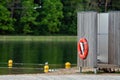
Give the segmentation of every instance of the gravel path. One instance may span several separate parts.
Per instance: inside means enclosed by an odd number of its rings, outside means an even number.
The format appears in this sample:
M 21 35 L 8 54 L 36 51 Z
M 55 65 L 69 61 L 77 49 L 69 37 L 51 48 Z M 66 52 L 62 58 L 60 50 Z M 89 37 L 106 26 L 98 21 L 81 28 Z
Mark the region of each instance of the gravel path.
M 118 75 L 111 75 L 113 76 L 109 75 L 80 75 L 82 74 L 76 75 L 46 75 L 36 74 L 32 74 L 30 75 L 2 75 L 0 76 L 0 80 L 120 80 L 120 76 Z
M 0 75 L 0 80 L 120 80 L 120 74 L 108 73 L 94 74 L 86 74 L 88 73 L 84 74 L 78 72 L 80 71 L 76 68 L 72 68 L 70 69 L 60 69 L 56 71 L 47 73 L 39 74 L 22 74 L 12 75 L 14 74 L 10 75 Z

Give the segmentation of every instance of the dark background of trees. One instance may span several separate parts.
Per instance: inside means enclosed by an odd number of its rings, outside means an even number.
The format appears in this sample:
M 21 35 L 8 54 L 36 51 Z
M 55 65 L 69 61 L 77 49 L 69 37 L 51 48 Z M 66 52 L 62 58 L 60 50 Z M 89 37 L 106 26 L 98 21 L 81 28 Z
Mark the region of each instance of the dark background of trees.
M 89 11 L 106 12 L 111 11 L 120 10 L 120 0 L 0 0 L 0 34 L 3 35 L 76 35 L 77 33 L 77 12 L 80 11 Z

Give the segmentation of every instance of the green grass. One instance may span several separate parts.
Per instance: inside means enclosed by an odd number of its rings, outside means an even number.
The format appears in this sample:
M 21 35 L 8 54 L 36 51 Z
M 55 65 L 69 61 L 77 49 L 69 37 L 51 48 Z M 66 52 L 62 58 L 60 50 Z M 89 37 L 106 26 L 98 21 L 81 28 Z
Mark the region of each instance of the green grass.
M 77 36 L 0 36 L 0 41 L 77 41 Z

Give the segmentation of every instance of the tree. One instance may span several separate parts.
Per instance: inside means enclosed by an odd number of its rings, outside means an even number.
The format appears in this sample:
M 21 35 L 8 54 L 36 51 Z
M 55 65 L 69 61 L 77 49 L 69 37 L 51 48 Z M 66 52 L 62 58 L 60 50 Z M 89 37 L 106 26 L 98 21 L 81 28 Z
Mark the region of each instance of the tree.
M 64 8 L 63 6 L 63 10 L 64 18 L 62 20 L 62 25 L 60 29 L 60 33 L 64 34 L 73 35 L 77 35 L 77 12 L 82 11 L 87 11 L 88 4 L 87 6 L 88 0 L 61 0 L 63 4 Z
M 120 0 L 4 0 L 6 1 L 1 0 L 0 3 L 1 3 L 0 6 L 0 34 L 23 34 L 40 35 L 57 34 L 72 35 L 76 35 L 77 33 L 77 12 L 82 11 L 92 11 L 103 12 L 107 12 L 113 10 L 120 10 L 120 5 L 119 7 L 120 1 Z
M 61 24 L 60 19 L 64 18 L 63 17 L 63 13 L 62 10 L 63 6 L 60 0 L 44 0 L 42 6 L 42 7 L 39 11 L 38 9 L 39 13 L 39 18 L 38 16 L 37 20 L 39 24 L 38 27 L 39 25 L 39 33 L 43 32 L 41 33 L 43 34 L 50 34 L 59 32 L 59 27 Z
M 120 10 L 120 0 L 113 0 L 111 1 L 112 3 L 112 10 Z
M 110 10 L 111 10 L 111 5 L 112 7 L 111 2 L 111 0 L 99 0 L 95 3 L 97 3 L 100 10 L 100 12 L 106 12 Z
M 34 31 L 30 28 L 35 27 L 33 26 L 37 23 L 35 22 L 37 15 L 38 17 L 38 14 L 36 10 L 35 11 L 35 6 L 36 6 L 38 5 L 34 5 L 34 0 L 25 0 L 23 1 L 22 2 L 22 8 L 23 8 L 21 13 L 21 17 L 20 20 L 21 26 L 23 26 L 22 30 L 24 34 L 29 34 L 33 32 Z
M 3 34 L 7 33 L 12 32 L 14 31 L 13 22 L 14 21 L 11 17 L 10 11 L 8 10 L 6 6 L 7 2 L 5 1 L 1 1 L 0 8 L 0 33 Z

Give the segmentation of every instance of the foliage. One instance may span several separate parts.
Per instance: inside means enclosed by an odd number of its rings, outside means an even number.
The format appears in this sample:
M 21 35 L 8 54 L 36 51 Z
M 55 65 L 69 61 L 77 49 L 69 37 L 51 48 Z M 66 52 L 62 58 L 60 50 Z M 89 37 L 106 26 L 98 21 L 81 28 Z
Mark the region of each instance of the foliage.
M 21 13 L 21 15 L 20 22 L 23 27 L 22 29 L 23 33 L 23 34 L 27 34 L 32 33 L 32 31 L 31 26 L 32 28 L 35 23 L 36 18 L 38 15 L 38 14 L 34 8 L 35 7 L 34 2 L 33 0 L 24 0 L 22 3 L 22 7 L 23 9 Z
M 64 7 L 63 6 L 64 18 L 62 20 L 63 25 L 62 25 L 60 29 L 61 29 L 60 32 L 60 33 L 64 34 L 73 35 L 77 35 L 77 12 L 80 11 L 87 11 L 88 5 L 88 0 L 62 0 L 63 5 Z
M 0 11 L 0 34 L 5 34 L 7 31 L 7 33 L 15 31 L 14 30 L 13 23 L 14 19 L 11 18 L 10 16 L 11 16 L 9 11 L 8 10 L 5 6 L 5 1 L 2 2 L 1 0 Z
M 120 5 L 119 7 L 120 1 L 120 0 L 4 0 L 6 1 L 2 0 L 0 2 L 0 34 L 4 34 L 27 35 L 53 35 L 51 34 L 57 35 L 55 34 L 62 35 L 76 35 L 77 33 L 77 12 L 82 11 L 92 11 L 103 12 L 107 12 L 113 10 L 120 10 Z
M 112 4 L 114 4 L 112 6 L 113 10 L 120 10 L 120 0 L 112 0 Z
M 71 33 L 73 31 L 70 32 L 70 28 L 74 26 L 73 23 L 74 25 L 74 10 L 73 6 L 72 8 L 73 4 L 70 4 L 70 2 L 66 0 L 65 2 L 64 0 L 62 1 L 64 8 L 63 6 L 63 10 L 64 14 L 63 12 L 64 18 L 60 21 L 64 24 L 60 27 L 60 32 L 63 34 L 67 34 Z
M 61 24 L 60 20 L 63 16 L 62 7 L 63 6 L 61 2 L 59 1 L 61 0 L 45 0 L 42 5 L 42 7 L 39 11 L 38 9 L 39 13 L 39 15 L 38 20 L 39 18 L 38 22 L 39 20 L 39 26 L 41 27 L 40 30 L 42 30 L 43 33 L 41 34 L 50 34 L 54 33 L 59 32 L 59 27 Z

